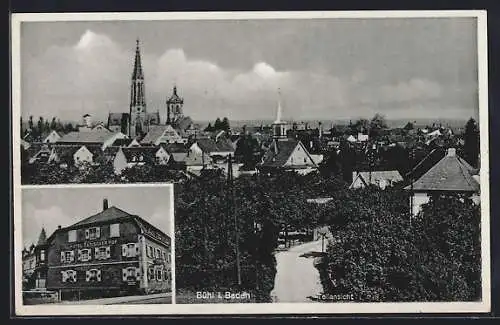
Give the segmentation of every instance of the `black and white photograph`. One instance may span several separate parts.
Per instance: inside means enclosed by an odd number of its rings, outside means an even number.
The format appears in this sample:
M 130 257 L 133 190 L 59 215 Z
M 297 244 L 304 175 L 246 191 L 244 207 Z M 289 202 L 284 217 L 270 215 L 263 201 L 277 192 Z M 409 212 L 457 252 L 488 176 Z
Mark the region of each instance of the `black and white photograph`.
M 99 299 L 112 303 L 153 303 L 140 312 L 217 314 L 252 313 L 480 312 L 490 310 L 488 117 L 486 11 L 351 12 L 246 12 L 87 14 L 71 16 L 18 15 L 14 22 L 15 28 L 13 64 L 20 68 L 14 78 L 14 147 L 17 154 L 16 183 L 22 194 L 23 218 L 33 229 L 23 226 L 23 292 L 52 291 L 58 304 Z M 55 240 L 109 204 L 159 227 L 157 216 L 164 215 L 169 230 L 157 229 L 173 239 L 173 271 L 162 276 L 172 276 L 172 296 L 149 300 L 149 270 L 137 269 L 135 285 L 128 285 L 120 264 L 115 283 L 109 284 L 119 297 L 100 297 L 85 285 L 60 283 L 76 279 L 86 284 L 85 273 L 61 275 L 62 252 L 56 259 L 57 274 L 47 273 L 47 266 L 39 261 L 41 250 L 50 257 L 49 239 Z M 79 211 L 70 199 L 62 199 L 73 211 L 57 231 L 55 217 L 45 224 L 43 215 L 52 208 L 65 215 L 65 205 L 38 198 L 25 199 L 32 187 L 60 186 L 94 186 L 114 184 L 130 190 L 130 195 L 119 198 L 81 196 L 86 209 Z M 146 183 L 169 184 L 173 189 L 173 202 L 166 202 L 136 187 Z M 33 214 L 24 211 L 34 199 L 52 206 L 31 207 Z M 152 305 L 173 302 L 161 310 Z M 175 216 L 168 225 L 170 204 Z M 136 292 L 121 293 L 124 287 Z
M 171 186 L 148 186 L 126 187 L 117 185 L 104 187 L 98 185 L 79 187 L 46 187 L 22 188 L 22 242 L 22 296 L 24 305 L 50 304 L 55 305 L 169 304 L 172 300 L 172 252 L 171 233 L 172 227 L 171 212 Z

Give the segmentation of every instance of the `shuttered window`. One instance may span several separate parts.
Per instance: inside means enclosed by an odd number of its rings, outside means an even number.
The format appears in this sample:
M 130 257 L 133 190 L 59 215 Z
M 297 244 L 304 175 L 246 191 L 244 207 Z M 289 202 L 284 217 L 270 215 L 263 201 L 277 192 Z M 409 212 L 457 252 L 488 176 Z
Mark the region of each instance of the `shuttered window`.
M 103 246 L 101 247 L 96 247 L 95 250 L 95 258 L 99 260 L 103 260 L 111 258 L 111 247 L 109 246 Z
M 68 232 L 68 242 L 76 242 L 77 238 L 77 235 L 76 230 L 71 230 L 69 231 Z
M 61 263 L 69 263 L 74 262 L 74 251 L 61 251 Z
M 101 282 L 101 270 L 96 269 L 93 269 L 86 271 L 86 282 Z
M 79 250 L 78 251 L 78 261 L 85 262 L 91 260 L 91 250 L 89 249 L 81 249 Z
M 139 245 L 136 243 L 130 243 L 126 244 L 123 244 L 122 247 L 122 257 L 135 257 L 139 255 Z
M 111 224 L 110 227 L 110 237 L 119 237 L 120 235 L 120 229 L 119 224 Z
M 77 272 L 73 270 L 68 270 L 64 271 L 61 271 L 61 281 L 64 283 L 69 283 L 67 282 L 73 283 L 77 281 Z

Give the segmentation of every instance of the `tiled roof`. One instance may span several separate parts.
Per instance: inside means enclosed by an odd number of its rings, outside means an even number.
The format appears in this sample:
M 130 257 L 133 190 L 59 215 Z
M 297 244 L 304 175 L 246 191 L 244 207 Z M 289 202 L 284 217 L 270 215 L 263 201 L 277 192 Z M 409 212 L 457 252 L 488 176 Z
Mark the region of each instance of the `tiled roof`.
M 191 124 L 193 124 L 193 122 L 191 118 L 187 116 L 181 118 L 175 122 L 175 127 L 179 129 L 184 130 L 188 129 Z
M 128 162 L 143 162 L 141 161 L 147 162 L 151 162 L 155 161 L 155 155 L 159 148 L 155 147 L 132 147 L 128 148 L 122 148 L 122 150 Z M 141 158 L 142 155 L 142 160 Z M 134 159 L 135 156 L 135 161 Z
M 103 143 L 110 138 L 116 134 L 108 131 L 91 131 L 89 132 L 71 132 L 65 135 L 58 140 L 57 143 Z
M 234 147 L 231 141 L 230 140 L 225 138 L 221 139 L 217 142 L 216 143 L 213 139 L 207 138 L 203 138 L 201 139 L 197 139 L 196 142 L 203 152 L 207 153 L 224 152 L 234 152 Z
M 269 167 L 281 167 L 285 164 L 292 153 L 299 143 L 299 141 L 294 139 L 289 139 L 282 141 L 274 141 L 266 152 L 263 157 L 262 166 Z
M 448 149 L 448 154 L 444 157 L 424 174 L 423 176 L 413 183 L 413 187 L 408 186 L 404 189 L 412 189 L 415 191 L 446 191 L 469 192 L 478 192 L 480 187 L 478 182 L 474 179 L 473 175 L 477 173 L 477 170 L 472 167 L 462 158 L 456 155 L 455 150 L 454 148 Z
M 187 153 L 188 149 L 186 148 L 184 144 L 178 143 L 171 143 L 167 144 L 163 143 L 159 145 L 164 148 L 168 153 Z
M 233 144 L 230 139 L 224 138 L 220 138 L 219 141 L 216 142 L 216 145 L 218 149 L 218 151 L 223 152 L 230 152 L 235 150 Z
M 386 180 L 390 180 L 394 182 L 404 181 L 400 173 L 396 170 L 391 170 L 389 171 L 372 171 L 371 174 L 371 178 L 370 176 L 370 172 L 366 172 L 366 171 L 357 173 L 359 176 L 365 184 L 365 185 L 372 184 L 376 185 L 378 181 Z M 354 175 L 354 177 L 352 178 L 354 178 L 358 175 Z
M 114 141 L 111 146 L 128 146 L 133 140 L 134 139 L 130 139 L 120 138 Z
M 154 143 L 158 140 L 158 138 L 162 136 L 166 130 L 167 131 L 176 132 L 171 125 L 151 125 L 148 132 L 145 137 L 141 140 L 141 143 L 145 144 Z
M 131 217 L 132 215 L 114 206 L 109 208 L 87 218 L 70 226 L 71 228 L 98 223 L 108 222 L 127 217 Z

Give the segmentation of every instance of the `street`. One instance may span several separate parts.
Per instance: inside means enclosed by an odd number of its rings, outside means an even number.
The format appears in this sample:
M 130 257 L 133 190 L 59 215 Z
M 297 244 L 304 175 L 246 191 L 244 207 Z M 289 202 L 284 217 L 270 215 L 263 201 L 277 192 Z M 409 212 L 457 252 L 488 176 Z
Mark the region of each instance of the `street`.
M 315 296 L 322 292 L 318 271 L 313 265 L 314 258 L 301 257 L 302 254 L 313 252 L 321 252 L 321 240 L 318 240 L 293 247 L 286 251 L 277 252 L 275 256 L 277 263 L 277 271 L 274 288 L 271 294 L 273 302 L 312 302 L 307 296 Z
M 107 298 L 96 299 L 75 301 L 63 301 L 56 304 L 62 304 L 66 305 L 70 304 L 89 305 L 103 305 L 126 304 L 171 304 L 172 302 L 171 293 L 160 293 L 156 294 L 143 295 L 131 296 L 126 296 Z

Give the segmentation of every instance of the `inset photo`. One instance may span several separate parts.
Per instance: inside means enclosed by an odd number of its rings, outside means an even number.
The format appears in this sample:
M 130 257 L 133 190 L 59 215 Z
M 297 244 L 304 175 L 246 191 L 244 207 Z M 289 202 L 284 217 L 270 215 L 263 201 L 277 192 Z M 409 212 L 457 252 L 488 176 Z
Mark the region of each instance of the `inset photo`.
M 172 226 L 173 222 L 172 203 L 173 186 L 167 184 L 161 185 L 136 185 L 59 186 L 29 187 L 22 190 L 22 225 L 22 247 L 17 247 L 17 253 L 22 254 L 22 305 L 55 304 L 110 305 L 119 304 L 172 304 Z

